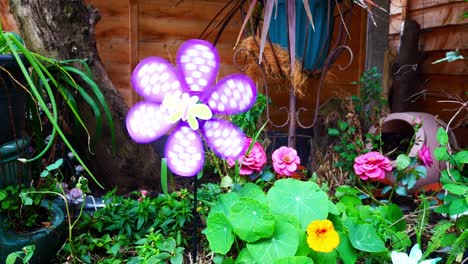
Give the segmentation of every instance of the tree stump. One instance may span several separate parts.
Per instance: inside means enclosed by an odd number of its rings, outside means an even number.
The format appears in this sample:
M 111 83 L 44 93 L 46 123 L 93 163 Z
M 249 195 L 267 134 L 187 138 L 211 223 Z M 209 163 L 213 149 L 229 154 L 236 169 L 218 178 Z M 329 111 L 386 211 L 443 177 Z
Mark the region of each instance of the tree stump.
M 111 81 L 100 59 L 96 45 L 95 32 L 95 25 L 100 19 L 99 12 L 92 6 L 86 6 L 83 0 L 10 0 L 10 9 L 17 23 L 20 33 L 29 49 L 42 55 L 60 60 L 81 58 L 87 60 L 95 81 L 103 93 L 111 111 L 113 121 L 115 125 L 116 141 L 117 148 L 115 154 L 113 152 L 108 124 L 104 124 L 102 136 L 97 141 L 94 155 L 88 153 L 88 164 L 95 175 L 105 186 L 110 187 L 119 186 L 119 192 L 126 192 L 143 187 L 159 190 L 160 166 L 160 157 L 151 145 L 140 145 L 133 142 L 128 135 L 125 124 L 125 117 L 128 107 Z M 95 127 L 94 114 L 82 99 L 78 104 L 82 118 L 92 132 Z

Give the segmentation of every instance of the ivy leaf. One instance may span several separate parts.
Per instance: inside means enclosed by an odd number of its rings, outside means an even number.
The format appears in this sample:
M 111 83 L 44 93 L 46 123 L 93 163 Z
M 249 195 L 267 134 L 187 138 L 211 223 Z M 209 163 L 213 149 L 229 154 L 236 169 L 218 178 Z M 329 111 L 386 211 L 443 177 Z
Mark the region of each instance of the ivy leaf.
M 46 170 L 50 171 L 58 169 L 63 163 L 63 159 L 58 159 L 58 160 L 54 162 L 54 163 L 47 166 L 46 169 Z
M 434 149 L 434 155 L 436 159 L 440 161 L 441 160 L 446 160 L 448 159 L 448 155 L 447 151 L 445 147 L 438 147 Z
M 467 164 L 468 162 L 468 150 L 462 150 L 454 155 L 454 159 L 461 165 L 462 164 Z
M 396 160 L 396 165 L 398 170 L 403 170 L 405 169 L 410 165 L 411 161 L 409 157 L 405 154 L 399 154 Z
M 443 188 L 447 190 L 449 192 L 458 195 L 463 195 L 468 194 L 468 186 L 464 185 L 454 184 L 451 183 L 443 185 Z
M 440 145 L 445 146 L 448 142 L 448 135 L 446 131 L 442 128 L 440 126 L 436 134 L 436 138 Z
M 25 204 L 26 206 L 31 205 L 33 204 L 33 200 L 27 195 L 29 194 L 25 192 L 21 192 L 23 193 L 20 193 L 20 197 L 24 206 Z
M 454 51 L 452 51 L 446 52 L 446 56 L 445 57 L 440 59 L 433 62 L 432 63 L 432 64 L 436 64 L 444 61 L 451 62 L 458 60 L 463 60 L 464 58 L 460 53 L 458 49 Z
M 328 128 L 328 135 L 333 136 L 339 136 L 340 133 L 339 130 L 338 130 L 334 128 Z

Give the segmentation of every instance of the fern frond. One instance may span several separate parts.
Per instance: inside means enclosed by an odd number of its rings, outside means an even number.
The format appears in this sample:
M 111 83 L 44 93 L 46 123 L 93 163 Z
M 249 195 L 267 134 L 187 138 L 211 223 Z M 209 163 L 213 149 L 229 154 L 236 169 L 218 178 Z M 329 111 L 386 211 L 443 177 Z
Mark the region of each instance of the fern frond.
M 422 258 L 423 259 L 427 258 L 432 252 L 441 246 L 441 242 L 443 237 L 446 233 L 449 228 L 453 226 L 452 222 L 446 221 L 442 221 L 436 225 L 433 230 L 433 233 L 431 237 L 426 250 Z
M 454 242 L 451 249 L 449 253 L 449 256 L 447 261 L 446 264 L 451 264 L 456 258 L 456 257 L 466 249 L 468 242 L 468 230 L 465 230 Z
M 418 220 L 418 224 L 416 228 L 417 243 L 422 246 L 421 239 L 421 238 L 423 234 L 426 229 L 427 225 L 428 224 L 430 215 L 429 204 L 428 200 L 424 197 L 422 197 L 421 203 L 418 208 L 419 209 Z

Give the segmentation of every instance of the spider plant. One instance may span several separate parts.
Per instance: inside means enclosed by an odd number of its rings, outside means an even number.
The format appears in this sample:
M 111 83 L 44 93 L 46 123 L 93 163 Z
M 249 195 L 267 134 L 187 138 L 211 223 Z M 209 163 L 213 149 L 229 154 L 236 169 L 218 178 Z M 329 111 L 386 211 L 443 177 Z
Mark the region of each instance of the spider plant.
M 60 114 L 57 106 L 58 100 L 63 100 L 72 113 L 73 118 L 87 134 L 87 143 L 90 150 L 93 145 L 89 131 L 80 114 L 77 104 L 78 96 L 87 103 L 94 113 L 96 124 L 95 135 L 94 139 L 99 137 L 101 133 L 103 119 L 107 120 L 110 130 L 114 148 L 115 144 L 114 126 L 109 108 L 102 93 L 97 84 L 93 81 L 90 70 L 85 60 L 81 59 L 71 60 L 57 60 L 40 55 L 27 49 L 18 35 L 10 32 L 3 32 L 0 24 L 0 52 L 4 54 L 11 54 L 16 60 L 27 83 L 27 86 L 20 85 L 29 95 L 33 102 L 32 117 L 39 125 L 42 131 L 42 124 L 38 115 L 39 109 L 42 110 L 52 126 L 52 130 L 49 141 L 42 148 L 37 155 L 29 159 L 17 159 L 22 162 L 31 162 L 39 159 L 50 150 L 57 136 L 61 139 L 83 168 L 96 183 L 99 187 L 103 188 L 89 169 L 70 142 L 64 131 L 62 124 L 59 120 Z M 83 70 L 79 69 L 73 65 L 79 65 Z

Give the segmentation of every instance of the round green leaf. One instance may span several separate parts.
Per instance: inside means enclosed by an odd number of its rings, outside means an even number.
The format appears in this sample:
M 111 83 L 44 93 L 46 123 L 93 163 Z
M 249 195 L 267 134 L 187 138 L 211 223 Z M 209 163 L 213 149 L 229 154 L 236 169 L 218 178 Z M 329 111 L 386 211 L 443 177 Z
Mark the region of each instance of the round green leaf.
M 369 252 L 382 252 L 387 250 L 382 239 L 378 235 L 376 229 L 372 225 L 368 224 L 355 224 L 349 227 L 349 237 L 350 241 L 354 248 L 364 251 Z
M 274 262 L 274 264 L 312 264 L 314 263 L 312 259 L 308 257 L 302 256 L 291 256 L 293 257 L 288 257 L 279 259 Z
M 207 220 L 207 228 L 203 232 L 206 236 L 209 243 L 210 248 L 213 252 L 221 254 L 226 254 L 230 249 L 234 241 L 234 237 L 232 233 L 232 228 L 228 220 L 224 214 L 220 213 L 210 214 Z
M 407 155 L 403 154 L 399 154 L 396 160 L 396 165 L 398 170 L 403 170 L 409 166 L 411 162 L 410 158 Z
M 462 150 L 454 155 L 454 159 L 461 165 L 462 164 L 467 164 L 468 162 L 468 150 Z
M 449 192 L 458 195 L 464 195 L 468 193 L 468 186 L 465 185 L 455 184 L 450 183 L 448 184 L 443 185 L 443 188 L 447 190 Z M 1 197 L 0 199 L 1 201 Z
M 266 195 L 262 189 L 257 185 L 252 183 L 246 183 L 239 191 L 238 193 L 239 197 L 245 197 L 250 198 L 257 201 L 261 203 L 267 204 L 268 202 L 266 196 Z
M 258 262 L 255 262 L 247 248 L 243 248 L 240 252 L 235 262 L 237 264 L 253 264 Z
M 213 207 L 210 212 L 210 214 L 219 212 L 224 214 L 228 219 L 229 217 L 230 211 L 233 204 L 239 200 L 238 194 L 234 192 L 229 192 L 231 193 L 227 193 L 219 195 L 216 203 Z
M 436 138 L 440 145 L 446 145 L 448 142 L 448 135 L 446 131 L 443 128 L 439 127 L 436 136 Z
M 248 243 L 247 248 L 254 260 L 258 263 L 272 263 L 276 260 L 286 257 L 290 256 L 294 256 L 297 250 L 299 244 L 299 240 L 297 232 L 295 228 L 290 224 L 278 221 L 275 221 L 275 229 L 272 237 L 265 239 L 260 240 L 254 243 Z
M 329 207 L 328 198 L 326 193 L 322 191 L 318 185 L 312 182 L 301 181 L 293 179 L 284 179 L 276 181 L 273 187 L 269 191 L 267 195 L 268 200 L 269 200 L 272 213 L 277 215 L 281 214 L 292 215 L 298 219 L 303 230 L 305 230 L 310 222 L 314 220 L 323 219 L 327 218 Z
M 232 205 L 229 219 L 230 219 L 234 232 L 243 240 L 250 242 L 258 241 L 261 238 L 266 238 L 271 236 L 275 228 L 275 223 L 274 218 L 267 206 L 255 200 L 244 197 Z

